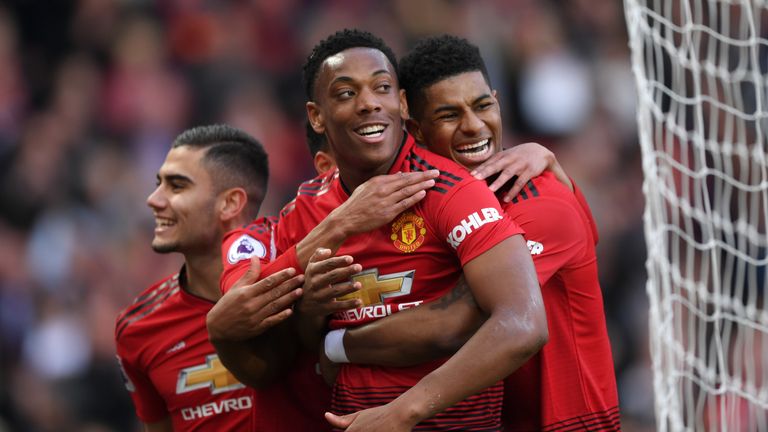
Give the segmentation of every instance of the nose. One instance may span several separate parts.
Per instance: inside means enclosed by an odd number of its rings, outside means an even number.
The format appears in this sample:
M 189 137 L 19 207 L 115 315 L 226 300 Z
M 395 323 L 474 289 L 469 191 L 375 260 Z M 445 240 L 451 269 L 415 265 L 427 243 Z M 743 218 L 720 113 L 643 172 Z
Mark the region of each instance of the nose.
M 358 108 L 358 113 L 366 113 L 377 112 L 381 110 L 382 108 L 381 100 L 379 99 L 379 95 L 375 93 L 372 89 L 368 88 L 364 88 L 360 90 L 357 100 Z
M 149 194 L 146 200 L 147 205 L 154 210 L 156 210 L 165 207 L 166 201 L 162 192 L 162 185 L 158 185 L 154 191 Z
M 471 136 L 478 134 L 484 126 L 484 122 L 477 116 L 475 112 L 468 110 L 462 118 L 460 126 L 461 131 L 466 135 Z

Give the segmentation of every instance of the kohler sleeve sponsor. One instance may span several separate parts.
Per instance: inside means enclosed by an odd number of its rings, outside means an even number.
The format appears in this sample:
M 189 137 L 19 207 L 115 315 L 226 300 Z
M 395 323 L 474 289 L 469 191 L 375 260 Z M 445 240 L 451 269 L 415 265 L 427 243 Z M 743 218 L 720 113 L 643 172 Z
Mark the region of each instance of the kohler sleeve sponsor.
M 495 208 L 484 208 L 479 212 L 474 212 L 469 215 L 458 224 L 452 228 L 447 238 L 448 243 L 454 248 L 457 248 L 465 238 L 484 225 L 490 223 L 498 221 L 503 218 Z

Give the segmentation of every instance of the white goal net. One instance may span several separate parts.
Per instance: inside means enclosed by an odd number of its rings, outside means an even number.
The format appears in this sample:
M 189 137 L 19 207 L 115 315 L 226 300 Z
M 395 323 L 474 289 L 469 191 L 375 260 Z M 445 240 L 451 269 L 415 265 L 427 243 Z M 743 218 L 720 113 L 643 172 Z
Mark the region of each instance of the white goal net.
M 646 204 L 644 219 L 648 258 L 646 265 L 648 273 L 647 291 L 650 301 L 650 338 L 657 426 L 662 431 L 768 431 L 768 240 L 768 0 L 624 0 L 638 94 L 639 137 L 642 150 Z

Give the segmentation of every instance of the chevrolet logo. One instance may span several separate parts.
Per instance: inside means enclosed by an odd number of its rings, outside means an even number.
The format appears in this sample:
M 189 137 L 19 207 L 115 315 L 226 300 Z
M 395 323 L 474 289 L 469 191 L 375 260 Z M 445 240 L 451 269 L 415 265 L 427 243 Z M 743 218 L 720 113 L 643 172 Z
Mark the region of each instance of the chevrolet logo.
M 385 299 L 410 294 L 411 289 L 415 273 L 415 270 L 379 276 L 378 269 L 374 269 L 361 272 L 351 277 L 352 282 L 360 282 L 362 287 L 359 291 L 337 298 L 337 300 L 344 300 L 359 299 L 363 302 L 363 306 L 367 306 L 377 304 L 383 304 Z
M 216 354 L 207 355 L 205 364 L 189 367 L 180 371 L 177 386 L 177 394 L 185 393 L 191 391 L 205 388 L 209 388 L 212 394 L 217 394 L 245 387 L 243 386 L 224 366 Z

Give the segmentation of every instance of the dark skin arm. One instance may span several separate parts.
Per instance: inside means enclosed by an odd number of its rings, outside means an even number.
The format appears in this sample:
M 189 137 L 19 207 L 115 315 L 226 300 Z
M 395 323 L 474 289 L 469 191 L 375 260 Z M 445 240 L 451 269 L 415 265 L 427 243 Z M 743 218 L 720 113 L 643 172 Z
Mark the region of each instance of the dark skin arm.
M 480 327 L 489 316 L 479 309 L 463 276 L 449 293 L 435 301 L 418 307 L 405 310 L 362 326 L 347 329 L 344 335 L 343 342 L 347 358 L 353 363 L 395 367 L 408 367 L 453 355 Z M 339 365 L 331 361 L 325 356 L 324 347 L 320 348 L 320 366 L 323 377 L 327 384 L 332 386 L 338 373 Z
M 344 334 L 344 346 L 348 359 L 354 363 L 401 367 L 411 366 L 454 354 L 469 339 L 488 316 L 478 308 L 463 278 L 450 293 L 435 302 L 416 308 L 412 308 L 366 325 L 350 329 Z M 493 192 L 506 184 L 512 183 L 510 191 L 502 198 L 507 201 L 514 197 L 529 180 L 547 170 L 553 172 L 558 180 L 573 190 L 572 184 L 555 157 L 554 153 L 537 143 L 525 143 L 497 153 L 471 172 L 476 177 L 482 179 L 499 174 L 489 187 Z M 323 369 L 325 380 L 332 382 L 335 376 L 333 367 L 326 362 Z
M 335 427 L 345 428 L 349 431 L 409 431 L 419 422 L 436 414 L 471 395 L 476 393 L 505 377 L 522 365 L 542 347 L 548 338 L 546 316 L 533 264 L 522 236 L 516 235 L 503 241 L 463 266 L 464 274 L 480 309 L 488 313 L 489 317 L 471 338 L 449 359 L 396 399 L 385 405 L 343 416 L 326 413 L 326 419 Z M 497 281 L 510 281 L 501 285 Z
M 322 248 L 316 250 L 310 259 L 305 273 L 304 296 L 297 304 L 297 312 L 295 321 L 298 333 L 305 349 L 314 351 L 322 339 L 327 319 L 333 313 L 354 308 L 360 305 L 358 300 L 345 300 L 341 301 L 336 299 L 360 289 L 360 284 L 350 281 L 351 276 L 362 271 L 362 266 L 353 262 L 352 256 L 332 257 L 330 249 Z
M 552 172 L 558 180 L 573 191 L 573 186 L 569 178 L 557 160 L 553 152 L 537 143 L 524 143 L 497 153 L 471 171 L 472 175 L 482 181 L 498 173 L 497 178 L 488 186 L 494 193 L 506 184 L 511 186 L 510 190 L 501 198 L 501 202 L 509 202 L 516 196 L 529 180 L 546 171 Z
M 285 323 L 293 313 L 291 306 L 302 294 L 303 275 L 297 275 L 294 269 L 283 270 L 259 281 L 259 261 L 253 258 L 249 271 L 217 303 L 207 315 L 206 322 L 210 340 L 224 365 L 242 383 L 257 388 L 264 387 L 283 374 L 290 363 L 285 359 L 293 359 L 297 351 L 295 344 L 288 344 L 281 342 L 292 333 L 292 327 Z
M 332 213 L 297 245 L 297 258 L 303 269 L 307 269 L 309 278 L 304 290 L 296 290 L 305 281 L 293 277 L 296 273 L 295 269 L 285 269 L 264 279 L 267 283 L 258 280 L 260 270 L 251 268 L 215 306 L 208 314 L 207 323 L 210 339 L 224 365 L 242 382 L 253 387 L 262 387 L 286 372 L 303 345 L 317 346 L 327 316 L 335 311 L 355 306 L 327 299 L 329 294 L 347 293 L 357 289 L 354 285 L 344 286 L 334 285 L 343 278 L 349 279 L 349 271 L 360 266 L 351 263 L 351 257 L 331 258 L 331 254 L 350 236 L 374 229 L 392 220 L 401 212 L 424 198 L 426 189 L 432 187 L 439 172 L 433 170 L 424 172 L 402 173 L 375 177 L 357 188 L 350 198 Z M 316 257 L 312 268 L 310 260 L 320 247 L 329 250 L 322 255 L 331 263 L 319 264 L 320 258 Z M 298 317 L 293 317 L 293 305 L 306 291 L 306 300 L 297 303 Z M 323 298 L 328 307 L 320 307 Z M 333 270 L 329 276 L 322 274 Z
M 463 276 L 450 293 L 433 302 L 406 310 L 363 326 L 350 329 L 345 333 L 344 342 L 347 356 L 351 362 L 357 363 L 399 367 L 410 366 L 452 355 L 469 339 L 488 317 L 477 305 Z
M 374 177 L 357 187 L 347 201 L 335 209 L 302 240 L 298 244 L 296 250 L 298 261 L 305 270 L 310 258 L 318 248 L 330 249 L 333 255 L 348 237 L 374 230 L 387 223 L 391 222 L 395 217 L 421 200 L 426 196 L 426 190 L 434 186 L 434 179 L 440 175 L 438 169 L 420 172 L 399 173 Z

